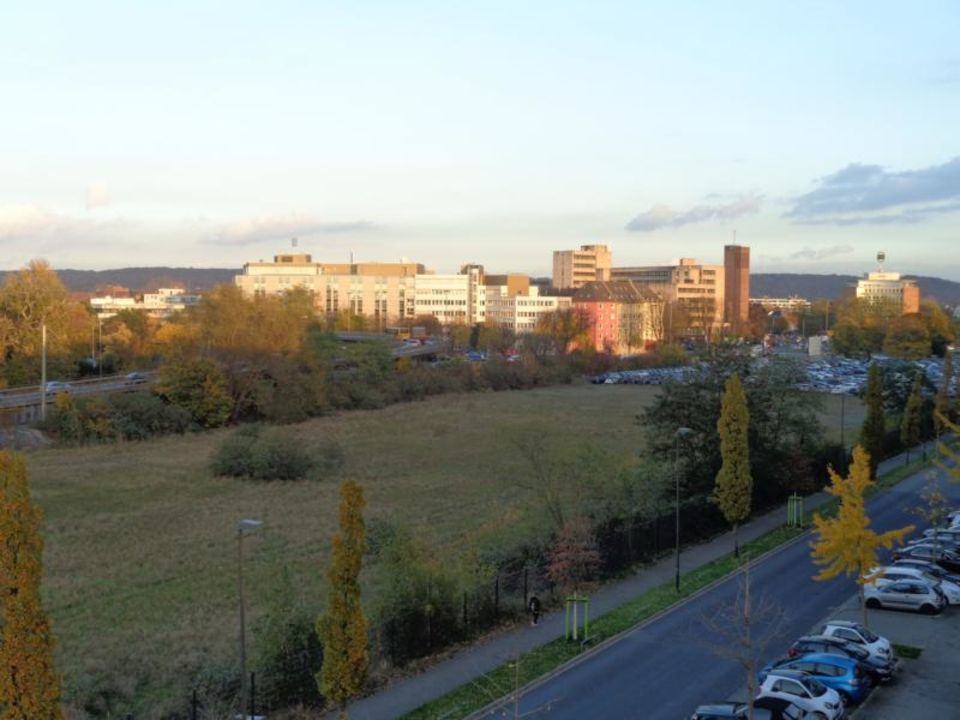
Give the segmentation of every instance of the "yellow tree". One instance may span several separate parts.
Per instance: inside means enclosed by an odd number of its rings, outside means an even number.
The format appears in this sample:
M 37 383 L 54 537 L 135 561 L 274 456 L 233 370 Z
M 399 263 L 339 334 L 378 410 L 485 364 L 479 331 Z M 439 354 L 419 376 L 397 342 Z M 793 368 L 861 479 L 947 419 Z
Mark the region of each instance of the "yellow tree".
M 750 471 L 748 438 L 749 418 L 745 393 L 738 375 L 734 374 L 727 379 L 720 417 L 717 424 L 720 441 L 722 464 L 717 476 L 712 498 L 734 530 L 734 555 L 739 558 L 739 548 L 737 532 L 739 524 L 750 516 L 753 483 Z
M 363 612 L 359 576 L 366 547 L 363 509 L 366 503 L 362 486 L 351 480 L 341 484 L 341 501 L 339 511 L 339 530 L 333 541 L 333 558 L 328 577 L 329 589 L 327 610 L 318 623 L 318 632 L 323 642 L 323 664 L 317 679 L 321 692 L 328 701 L 341 710 L 341 717 L 346 718 L 345 703 L 361 691 L 366 683 L 369 666 L 367 642 L 367 623 Z
M 40 591 L 43 543 L 41 532 L 41 511 L 30 500 L 25 462 L 20 455 L 0 450 L 0 720 L 62 720 L 60 704 L 61 684 L 53 662 L 53 641 L 48 620 L 41 604 Z
M 960 482 L 960 452 L 943 440 L 938 440 L 937 445 L 938 456 L 935 460 L 935 464 L 948 476 Z M 938 411 L 934 415 L 941 432 L 950 433 L 955 437 L 960 437 L 960 424 L 952 422 L 949 418 Z
M 825 491 L 838 498 L 840 503 L 836 516 L 828 519 L 815 513 L 814 520 L 817 538 L 812 545 L 812 557 L 814 562 L 823 567 L 814 579 L 819 581 L 831 579 L 841 574 L 856 576 L 858 585 L 864 624 L 866 620 L 863 586 L 873 579 L 868 573 L 877 563 L 877 552 L 880 547 L 890 549 L 894 543 L 900 543 L 915 527 L 909 526 L 879 534 L 870 528 L 870 520 L 865 509 L 866 491 L 875 484 L 871 479 L 869 454 L 859 445 L 853 450 L 853 460 L 848 478 L 841 477 L 831 466 L 829 470 L 831 484 Z

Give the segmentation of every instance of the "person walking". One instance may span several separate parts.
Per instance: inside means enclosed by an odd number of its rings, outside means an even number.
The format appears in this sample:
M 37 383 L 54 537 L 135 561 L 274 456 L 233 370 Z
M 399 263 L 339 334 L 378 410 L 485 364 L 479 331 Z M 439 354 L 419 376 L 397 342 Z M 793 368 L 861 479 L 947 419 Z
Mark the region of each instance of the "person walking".
M 535 596 L 532 596 L 529 601 L 528 608 L 532 618 L 531 625 L 533 626 L 537 626 L 539 621 L 541 606 L 539 598 Z

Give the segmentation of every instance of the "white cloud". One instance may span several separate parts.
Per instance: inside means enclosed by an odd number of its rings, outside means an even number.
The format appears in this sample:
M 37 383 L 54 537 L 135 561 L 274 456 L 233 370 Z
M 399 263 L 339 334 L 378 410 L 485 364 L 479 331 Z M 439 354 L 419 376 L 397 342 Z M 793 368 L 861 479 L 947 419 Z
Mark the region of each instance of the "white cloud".
M 364 221 L 333 222 L 321 220 L 315 217 L 294 214 L 257 217 L 229 223 L 221 227 L 210 241 L 220 244 L 245 245 L 265 241 L 283 240 L 293 238 L 306 238 L 317 235 L 327 235 L 368 232 L 379 228 L 375 223 Z
M 634 232 L 649 232 L 666 227 L 676 227 L 713 220 L 731 220 L 744 215 L 758 212 L 761 204 L 761 197 L 757 195 L 745 195 L 727 204 L 699 205 L 683 211 L 673 209 L 665 205 L 657 205 L 632 219 L 626 226 L 626 230 Z
M 112 201 L 111 195 L 105 186 L 97 183 L 93 183 L 86 188 L 86 207 L 88 210 L 96 208 L 103 207 L 110 205 Z

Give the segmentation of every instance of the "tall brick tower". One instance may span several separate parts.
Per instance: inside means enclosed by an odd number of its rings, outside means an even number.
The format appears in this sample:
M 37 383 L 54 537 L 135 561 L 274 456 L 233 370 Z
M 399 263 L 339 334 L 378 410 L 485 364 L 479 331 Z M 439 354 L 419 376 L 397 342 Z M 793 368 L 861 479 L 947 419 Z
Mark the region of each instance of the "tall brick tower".
M 736 330 L 743 324 L 747 322 L 749 315 L 749 294 L 750 290 L 749 273 L 749 247 L 740 245 L 725 245 L 724 250 L 724 271 L 725 293 L 724 321 Z

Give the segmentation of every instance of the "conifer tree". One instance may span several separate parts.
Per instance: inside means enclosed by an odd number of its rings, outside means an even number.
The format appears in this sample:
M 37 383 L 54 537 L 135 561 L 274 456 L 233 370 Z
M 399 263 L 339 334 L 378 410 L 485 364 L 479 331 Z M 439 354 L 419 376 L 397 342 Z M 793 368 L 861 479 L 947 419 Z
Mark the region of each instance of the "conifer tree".
M 879 462 L 884 455 L 886 427 L 883 405 L 881 373 L 878 365 L 874 362 L 869 370 L 865 395 L 866 415 L 860 432 L 860 442 L 869 457 L 871 477 L 875 477 Z
M 717 428 L 720 439 L 722 465 L 717 475 L 712 498 L 734 530 L 734 554 L 739 557 L 739 549 L 737 532 L 739 524 L 750 516 L 753 483 L 750 471 L 748 437 L 749 417 L 744 390 L 738 375 L 734 374 L 727 379 Z
M 917 373 L 914 382 L 903 411 L 900 432 L 900 440 L 906 451 L 906 459 L 909 463 L 910 449 L 918 444 L 921 439 L 921 429 L 923 402 L 922 389 L 922 375 Z
M 31 503 L 25 463 L 21 455 L 0 450 L 0 720 L 61 720 L 62 713 L 60 705 L 61 681 L 54 668 L 53 653 L 54 642 L 47 617 L 42 607 L 40 594 L 43 542 L 41 532 L 42 515 L 40 509 Z
M 881 546 L 888 549 L 900 542 L 914 529 L 913 525 L 879 534 L 870 528 L 870 521 L 865 508 L 865 494 L 874 483 L 870 473 L 870 458 L 864 448 L 858 445 L 853 452 L 853 461 L 847 478 L 841 477 L 833 468 L 829 468 L 831 484 L 825 491 L 841 500 L 836 517 L 826 519 L 815 513 L 814 520 L 817 538 L 812 545 L 812 558 L 815 563 L 825 567 L 813 578 L 819 581 L 831 579 L 841 574 L 856 576 L 858 584 L 864 624 L 866 620 L 863 585 L 873 579 L 868 573 L 877 563 L 877 551 Z
M 332 563 L 328 576 L 329 592 L 326 612 L 318 621 L 318 631 L 323 643 L 323 663 L 317 678 L 321 692 L 328 701 L 341 710 L 341 718 L 346 718 L 345 706 L 347 701 L 361 691 L 366 683 L 369 666 L 367 639 L 367 623 L 362 608 L 359 576 L 366 547 L 363 509 L 366 503 L 362 486 L 349 479 L 341 485 L 341 501 L 339 511 L 339 530 L 333 540 Z

